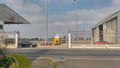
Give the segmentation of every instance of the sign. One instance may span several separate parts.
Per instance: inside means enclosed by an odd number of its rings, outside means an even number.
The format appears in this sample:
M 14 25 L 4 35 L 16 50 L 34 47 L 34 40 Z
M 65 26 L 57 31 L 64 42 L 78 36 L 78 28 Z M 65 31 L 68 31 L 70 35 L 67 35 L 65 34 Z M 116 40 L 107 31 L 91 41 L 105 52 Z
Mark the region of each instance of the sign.
M 9 19 L 8 20 L 11 22 L 15 22 L 15 17 L 11 16 L 7 18 Z

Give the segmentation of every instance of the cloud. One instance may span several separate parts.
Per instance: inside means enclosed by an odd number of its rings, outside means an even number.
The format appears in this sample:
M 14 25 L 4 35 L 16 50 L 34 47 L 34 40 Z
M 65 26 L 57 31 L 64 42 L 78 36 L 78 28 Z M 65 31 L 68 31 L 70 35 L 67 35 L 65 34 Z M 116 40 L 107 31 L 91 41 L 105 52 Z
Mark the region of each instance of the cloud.
M 112 2 L 112 6 L 106 7 L 99 9 L 101 8 L 95 9 L 84 9 L 74 10 L 67 13 L 66 12 L 66 16 L 65 16 L 68 20 L 68 17 L 70 21 L 71 20 L 75 19 L 76 11 L 77 11 L 78 16 L 78 20 L 83 22 L 85 24 L 86 23 L 87 24 L 92 23 L 90 24 L 95 24 L 96 23 L 106 16 L 108 16 L 108 15 L 113 13 L 119 10 L 120 10 L 120 7 L 117 5 L 120 5 L 120 0 L 113 0 Z M 88 22 L 89 21 L 91 22 Z
M 30 3 L 28 3 L 28 4 L 24 6 L 23 4 L 23 0 L 20 0 L 20 3 L 18 4 L 17 5 L 18 1 L 14 0 L 7 0 L 7 4 L 8 3 L 13 6 L 14 4 L 14 8 L 18 11 L 21 12 L 22 17 L 23 16 L 32 23 L 44 23 L 45 21 L 45 16 L 41 15 L 42 7 L 36 4 Z M 72 26 L 76 25 L 74 23 L 70 23 L 72 22 L 70 21 L 75 22 L 75 16 L 76 10 L 72 10 L 74 11 L 66 12 L 66 14 L 64 15 L 53 15 L 49 16 L 49 20 L 51 24 L 52 23 L 55 25 L 57 25 L 53 23 L 58 23 L 56 22 L 61 23 L 59 22 L 64 23 L 65 26 L 66 24 L 69 25 L 74 25 Z M 88 11 L 90 10 L 78 10 L 78 15 L 79 13 L 78 18 L 79 20 L 77 21 L 81 20 L 79 21 L 85 22 L 82 20 L 86 20 L 86 18 L 91 21 L 91 19 L 95 19 L 97 17 L 92 16 L 93 14 L 94 12 L 95 14 L 94 10 L 92 11 L 93 10 Z M 65 2 L 70 2 L 74 0 L 61 0 Z M 50 2 L 55 0 L 49 0 Z M 95 18 L 93 18 L 89 17 L 91 16 Z M 40 1 L 44 1 L 46 0 L 42 0 Z M 60 25 L 58 26 L 62 26 L 64 25 Z M 19 9 L 18 7 L 19 4 Z M 80 23 L 82 22 L 77 22 Z
M 63 2 L 70 3 L 75 2 L 72 0 L 62 0 Z
M 9 5 L 10 3 L 12 7 L 12 3 L 13 4 L 17 6 L 18 5 L 22 5 L 23 3 L 23 1 L 21 0 L 15 1 L 17 0 L 5 0 L 5 3 L 6 1 Z
M 120 5 L 120 0 L 112 0 L 114 5 Z
M 38 5 L 33 3 L 29 3 L 25 5 L 23 1 L 24 0 L 6 0 L 7 6 L 8 4 L 11 8 L 16 10 L 16 11 L 20 13 L 20 15 L 24 16 L 24 17 L 28 19 L 26 20 L 31 20 L 29 21 L 33 22 L 39 21 L 44 17 L 40 15 L 42 10 L 42 7 Z
M 72 0 L 59 0 L 66 3 L 72 3 L 74 1 Z M 48 0 L 48 2 L 53 2 L 58 0 Z M 41 0 L 42 2 L 46 2 L 46 0 Z
M 15 1 L 17 0 L 5 0 L 5 4 L 6 2 L 8 6 L 15 10 L 21 9 L 23 4 L 23 1 L 21 0 Z M 17 9 L 16 7 L 17 5 Z
M 40 6 L 33 4 L 29 4 L 26 6 L 22 6 L 22 11 L 25 11 L 31 13 L 29 14 L 35 13 L 33 14 L 37 13 L 41 13 L 42 8 Z
M 37 36 L 44 35 L 45 23 L 45 17 L 43 13 L 44 13 L 43 8 L 44 6 L 39 5 L 34 3 L 30 3 L 26 5 L 25 5 L 23 0 L 6 0 L 7 4 L 13 9 L 13 8 L 29 21 L 32 23 L 32 24 L 26 27 L 24 26 L 23 28 L 25 29 L 21 29 L 21 31 L 23 34 L 24 35 L 26 34 L 30 36 L 28 37 L 32 37 L 33 35 L 36 37 Z M 112 4 L 113 5 L 102 8 L 94 9 L 81 9 L 77 10 L 78 14 L 78 24 L 80 27 L 78 28 L 86 28 L 86 26 L 90 26 L 90 27 L 94 25 L 98 22 L 103 18 L 108 15 L 117 11 L 120 9 L 120 0 L 112 0 Z M 76 10 L 72 10 L 68 11 L 63 14 L 54 14 L 49 16 L 49 32 L 52 36 L 53 34 L 51 33 L 65 32 L 69 29 L 73 30 L 77 29 L 75 28 L 76 24 Z M 72 0 L 61 0 L 61 1 L 67 3 L 65 4 L 69 3 L 71 3 L 74 1 Z M 52 2 L 56 1 L 58 0 L 49 0 L 47 1 Z M 47 0 L 39 0 L 43 2 L 42 3 L 46 1 Z M 32 32 L 32 35 L 29 35 L 29 33 L 30 33 Z M 96 0 L 96 2 L 100 1 L 101 0 Z M 8 25 L 7 27 L 9 28 Z M 35 33 L 35 36 L 34 34 L 33 33 Z M 88 27 L 87 29 L 89 29 Z M 15 30 L 14 28 L 13 30 Z M 83 25 L 85 26 L 82 26 Z

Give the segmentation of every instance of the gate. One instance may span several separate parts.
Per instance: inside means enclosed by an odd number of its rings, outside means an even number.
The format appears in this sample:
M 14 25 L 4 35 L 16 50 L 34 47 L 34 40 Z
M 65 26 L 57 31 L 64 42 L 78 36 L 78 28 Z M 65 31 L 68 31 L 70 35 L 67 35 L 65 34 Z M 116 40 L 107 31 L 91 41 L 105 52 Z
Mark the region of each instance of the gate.
M 9 43 L 10 44 L 14 44 L 14 46 L 12 47 L 17 48 L 18 44 L 19 32 L 0 32 L 0 42 L 1 46 L 5 46 Z
M 83 30 L 79 31 L 70 31 L 69 34 L 69 38 L 68 36 L 69 42 L 68 40 L 69 44 L 68 43 L 69 47 L 70 48 L 75 46 L 79 46 L 85 44 L 91 44 L 92 38 L 92 32 L 89 30 Z

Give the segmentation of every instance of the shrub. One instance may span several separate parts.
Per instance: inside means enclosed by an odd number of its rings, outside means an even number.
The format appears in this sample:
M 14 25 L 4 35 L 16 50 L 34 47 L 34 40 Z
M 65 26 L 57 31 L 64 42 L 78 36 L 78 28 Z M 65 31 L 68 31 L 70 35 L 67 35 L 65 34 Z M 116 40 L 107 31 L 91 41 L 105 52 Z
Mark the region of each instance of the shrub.
M 12 57 L 7 57 L 3 59 L 0 61 L 0 67 L 7 68 L 9 68 L 13 62 L 14 63 L 15 63 L 15 59 Z
M 31 68 L 31 61 L 26 57 L 28 56 L 22 55 L 18 55 L 12 54 L 8 56 L 10 56 L 15 57 L 19 65 L 19 68 Z

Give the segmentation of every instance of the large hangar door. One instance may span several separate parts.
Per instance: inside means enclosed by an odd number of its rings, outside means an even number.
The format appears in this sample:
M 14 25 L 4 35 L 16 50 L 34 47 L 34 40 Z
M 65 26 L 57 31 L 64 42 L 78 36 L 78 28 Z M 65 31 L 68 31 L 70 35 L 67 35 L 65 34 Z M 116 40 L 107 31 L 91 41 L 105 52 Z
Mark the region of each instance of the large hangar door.
M 110 43 L 117 43 L 117 38 L 120 38 L 116 36 L 118 35 L 117 28 L 117 18 L 116 17 L 112 19 L 107 22 L 106 23 L 106 30 L 104 26 L 104 30 L 105 29 L 104 33 L 105 35 L 104 34 L 105 41 L 109 42 Z
M 102 41 L 103 41 L 103 25 L 100 25 L 99 28 L 99 38 L 100 36 L 99 40 Z

